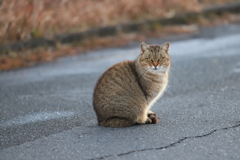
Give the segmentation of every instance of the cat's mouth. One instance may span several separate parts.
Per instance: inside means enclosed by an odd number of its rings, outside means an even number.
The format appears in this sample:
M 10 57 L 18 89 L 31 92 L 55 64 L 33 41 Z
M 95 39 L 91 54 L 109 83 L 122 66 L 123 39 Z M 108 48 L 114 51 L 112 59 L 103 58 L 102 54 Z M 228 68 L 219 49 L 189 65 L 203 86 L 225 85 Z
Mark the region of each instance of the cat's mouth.
M 155 71 L 160 72 L 166 72 L 166 67 L 164 66 L 151 66 L 151 70 L 154 72 L 157 72 Z
M 159 68 L 159 66 L 152 66 L 153 71 L 154 70 L 158 70 Z

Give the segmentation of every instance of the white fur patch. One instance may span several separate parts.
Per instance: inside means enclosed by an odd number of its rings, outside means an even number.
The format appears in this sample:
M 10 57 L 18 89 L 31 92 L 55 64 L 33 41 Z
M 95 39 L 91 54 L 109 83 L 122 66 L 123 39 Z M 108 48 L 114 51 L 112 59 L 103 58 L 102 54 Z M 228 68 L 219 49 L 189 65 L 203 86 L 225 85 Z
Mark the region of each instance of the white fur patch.
M 153 66 L 150 67 L 150 72 L 155 74 L 163 76 L 167 71 L 167 67 L 165 66 L 157 66 L 156 68 Z
M 152 100 L 148 106 L 148 109 L 150 109 L 155 102 L 162 96 L 164 91 L 165 91 L 167 84 L 168 83 L 164 83 L 162 86 L 162 88 L 161 92 L 159 92 L 157 96 Z M 163 81 L 167 82 L 167 80 L 168 79 L 164 78 L 165 80 Z

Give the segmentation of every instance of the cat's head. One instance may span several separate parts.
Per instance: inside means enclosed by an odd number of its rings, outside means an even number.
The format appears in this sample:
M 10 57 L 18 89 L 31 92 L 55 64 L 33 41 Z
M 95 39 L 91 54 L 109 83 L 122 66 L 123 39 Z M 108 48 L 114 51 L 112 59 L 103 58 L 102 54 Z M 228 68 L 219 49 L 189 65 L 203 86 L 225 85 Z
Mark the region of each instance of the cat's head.
M 168 53 L 169 47 L 170 46 L 169 42 L 167 42 L 162 45 L 147 45 L 146 43 L 142 42 L 140 46 L 141 52 L 140 56 L 139 57 L 139 61 L 141 65 L 141 66 L 150 71 L 156 72 L 160 71 L 164 72 L 167 71 L 170 66 L 170 57 Z

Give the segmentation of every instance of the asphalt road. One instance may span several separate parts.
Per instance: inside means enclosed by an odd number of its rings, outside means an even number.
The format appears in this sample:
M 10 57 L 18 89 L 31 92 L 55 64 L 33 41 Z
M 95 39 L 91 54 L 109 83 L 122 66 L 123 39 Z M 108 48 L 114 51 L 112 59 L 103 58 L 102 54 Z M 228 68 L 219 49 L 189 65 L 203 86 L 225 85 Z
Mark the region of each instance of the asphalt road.
M 121 159 L 138 160 L 149 159 L 153 160 L 166 159 L 175 159 L 179 160 L 196 159 L 200 160 L 211 159 L 219 160 L 224 159 L 240 159 L 240 25 L 228 25 L 215 28 L 203 29 L 198 33 L 181 36 L 171 36 L 164 39 L 150 39 L 147 43 L 161 44 L 166 41 L 171 41 L 170 52 L 172 63 L 169 86 L 163 97 L 151 108 L 161 118 L 158 124 L 141 125 L 125 128 L 107 128 L 98 126 L 91 102 L 94 84 L 107 67 L 124 60 L 132 60 L 138 55 L 140 42 L 130 44 L 124 47 L 106 49 L 72 57 L 62 58 L 54 62 L 40 64 L 36 66 L 12 71 L 0 72 L 0 160 L 61 159 Z

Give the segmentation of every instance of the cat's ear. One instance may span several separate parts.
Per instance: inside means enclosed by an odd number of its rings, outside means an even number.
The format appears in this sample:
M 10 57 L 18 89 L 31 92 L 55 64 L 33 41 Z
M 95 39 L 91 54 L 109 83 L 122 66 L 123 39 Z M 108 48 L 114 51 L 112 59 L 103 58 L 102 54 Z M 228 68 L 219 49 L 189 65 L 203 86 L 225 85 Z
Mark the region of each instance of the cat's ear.
M 143 53 L 150 47 L 145 43 L 143 41 L 140 45 L 141 51 Z
M 160 47 L 167 52 L 168 52 L 170 45 L 170 43 L 168 42 L 166 42 Z

